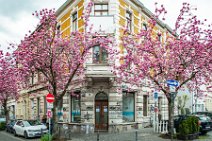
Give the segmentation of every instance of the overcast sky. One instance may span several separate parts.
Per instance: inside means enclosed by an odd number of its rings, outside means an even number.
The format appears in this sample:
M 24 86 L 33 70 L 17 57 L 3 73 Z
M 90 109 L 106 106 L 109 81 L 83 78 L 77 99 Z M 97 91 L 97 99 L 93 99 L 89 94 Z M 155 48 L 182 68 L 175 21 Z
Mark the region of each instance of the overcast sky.
M 23 39 L 25 34 L 27 34 L 29 30 L 34 30 L 38 22 L 37 19 L 32 16 L 32 14 L 35 10 L 39 10 L 43 8 L 49 8 L 49 9 L 53 8 L 57 9 L 67 0 L 0 0 L 0 50 L 6 50 L 6 47 L 7 49 L 9 43 L 19 43 L 21 39 Z M 198 10 L 196 13 L 200 19 L 202 19 L 207 18 L 210 23 L 212 23 L 212 9 L 211 11 L 212 0 L 141 0 L 142 3 L 149 9 L 153 12 L 154 10 L 154 3 L 157 2 L 164 5 L 168 12 L 165 23 L 167 23 L 170 27 L 174 27 L 175 20 L 179 12 L 182 2 L 188 2 L 192 5 L 198 8 Z

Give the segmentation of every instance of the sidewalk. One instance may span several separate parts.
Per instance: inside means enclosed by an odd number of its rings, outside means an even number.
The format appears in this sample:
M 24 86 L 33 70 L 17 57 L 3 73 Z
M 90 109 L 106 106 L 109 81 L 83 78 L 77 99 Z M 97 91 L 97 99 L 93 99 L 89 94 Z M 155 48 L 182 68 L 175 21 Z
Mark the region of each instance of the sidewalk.
M 144 128 L 142 129 L 136 130 L 132 130 L 118 133 L 114 133 L 100 132 L 99 135 L 99 140 L 97 138 L 97 133 L 91 134 L 72 134 L 71 136 L 71 140 L 68 141 L 167 141 L 168 141 L 167 139 L 163 139 L 157 136 L 161 135 L 153 132 L 153 128 Z M 137 133 L 137 137 L 136 136 L 136 131 Z
M 97 133 L 89 134 L 80 134 L 72 133 L 71 136 L 71 140 L 69 140 L 67 141 L 170 141 L 170 139 L 164 139 L 158 136 L 161 135 L 156 133 L 153 130 L 153 128 L 141 128 L 143 129 L 135 130 L 131 131 L 133 130 L 118 133 L 114 133 L 100 132 L 99 135 L 99 140 L 98 140 L 97 135 L 98 137 Z M 210 141 L 212 140 L 211 137 L 212 137 L 210 133 L 209 132 L 210 136 L 208 139 L 203 139 L 201 138 L 193 141 Z M 136 130 L 137 132 L 137 140 L 136 139 Z M 180 140 L 174 139 L 174 141 L 178 141 Z

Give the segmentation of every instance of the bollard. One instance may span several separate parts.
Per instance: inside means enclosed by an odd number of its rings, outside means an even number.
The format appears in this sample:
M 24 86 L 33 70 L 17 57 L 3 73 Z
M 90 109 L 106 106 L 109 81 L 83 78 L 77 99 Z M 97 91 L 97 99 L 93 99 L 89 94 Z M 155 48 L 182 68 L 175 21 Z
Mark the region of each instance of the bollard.
M 69 134 L 69 138 L 68 138 L 70 141 L 71 137 L 71 127 L 69 126 L 68 125 L 69 129 L 68 127 Z
M 41 127 L 41 138 L 43 135 L 43 129 Z
M 138 141 L 138 131 L 136 131 L 135 134 L 135 141 Z
M 61 127 L 58 123 L 59 131 L 59 139 L 61 136 Z
M 99 131 L 98 129 L 97 136 L 97 141 L 99 141 Z

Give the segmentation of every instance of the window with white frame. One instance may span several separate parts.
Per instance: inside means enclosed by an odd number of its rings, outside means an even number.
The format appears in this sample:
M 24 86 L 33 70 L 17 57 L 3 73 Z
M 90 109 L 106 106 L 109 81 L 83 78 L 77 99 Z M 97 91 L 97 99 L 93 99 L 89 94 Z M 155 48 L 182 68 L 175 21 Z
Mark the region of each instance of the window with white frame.
M 81 105 L 80 107 L 81 103 L 80 105 L 81 101 L 80 92 L 74 92 L 71 96 L 71 122 L 80 122 L 81 120 L 81 108 L 80 110 Z
M 126 13 L 127 29 L 130 33 L 132 30 L 132 13 L 131 12 L 127 10 Z
M 102 47 L 101 47 L 98 45 L 97 45 L 93 47 L 93 63 L 106 63 L 107 62 L 108 54 L 106 50 Z
M 109 3 L 95 3 L 94 6 L 94 15 L 96 16 L 109 15 L 108 4 Z
M 123 104 L 123 108 L 122 112 L 123 110 L 122 116 L 123 114 L 123 120 L 126 122 L 134 122 L 135 120 L 135 93 L 133 92 L 128 92 L 124 91 L 123 94 L 123 102 L 122 106 Z
M 77 12 L 76 12 L 72 14 L 72 31 L 77 31 Z

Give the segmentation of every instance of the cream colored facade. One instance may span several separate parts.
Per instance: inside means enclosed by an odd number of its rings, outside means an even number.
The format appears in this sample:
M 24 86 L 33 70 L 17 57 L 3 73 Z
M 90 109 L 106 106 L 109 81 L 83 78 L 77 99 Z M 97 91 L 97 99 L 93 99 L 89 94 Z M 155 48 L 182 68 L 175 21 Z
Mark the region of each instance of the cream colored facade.
M 205 109 L 211 112 L 212 112 L 212 96 L 208 97 L 205 99 Z
M 86 78 L 83 84 L 81 83 L 72 84 L 74 87 L 74 91 L 75 95 L 79 95 L 79 97 L 75 97 L 68 92 L 63 99 L 63 108 L 58 113 L 59 119 L 69 123 L 78 128 L 73 128 L 77 131 L 86 129 L 80 127 L 83 127 L 88 124 L 91 126 L 90 130 L 93 131 L 102 130 L 111 131 L 114 124 L 121 130 L 127 130 L 148 125 L 152 122 L 154 113 L 152 108 L 155 104 L 153 96 L 149 88 L 136 88 L 130 93 L 125 92 L 126 87 L 130 87 L 130 84 L 127 83 L 121 86 L 114 81 L 115 77 L 111 72 L 110 66 L 106 63 L 100 63 L 96 64 L 92 55 L 87 58 L 85 65 L 85 72 Z M 119 48 L 123 54 L 124 50 L 120 43 L 120 38 L 123 34 L 123 30 L 127 25 L 127 20 L 126 16 L 129 12 L 131 16 L 131 30 L 132 34 L 137 33 L 144 25 L 148 26 L 149 17 L 153 14 L 138 0 L 94 0 L 95 5 L 92 10 L 90 18 L 89 25 L 93 24 L 93 31 L 102 33 L 99 30 L 105 30 L 104 34 L 113 34 L 118 44 L 117 48 Z M 48 92 L 40 83 L 38 75 L 35 75 L 33 85 L 29 88 L 20 92 L 21 96 L 17 102 L 16 115 L 17 118 L 32 119 L 41 119 L 46 112 L 46 105 L 45 96 Z M 63 37 L 70 34 L 75 28 L 82 32 L 86 31 L 82 15 L 89 1 L 90 0 L 67 0 L 57 11 L 58 26 Z M 160 21 L 158 23 L 155 27 L 152 34 L 156 37 L 159 32 L 162 36 L 161 42 L 165 42 L 167 36 L 171 36 L 169 27 Z M 165 97 L 159 93 L 159 100 L 156 104 L 159 108 L 162 115 L 162 119 L 167 119 L 167 103 Z M 116 87 L 123 87 L 123 95 L 118 94 Z M 90 52 L 95 53 L 95 48 Z

